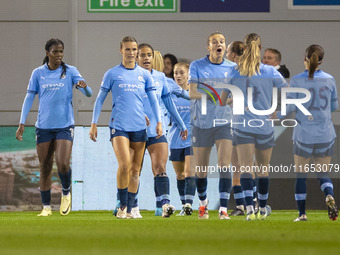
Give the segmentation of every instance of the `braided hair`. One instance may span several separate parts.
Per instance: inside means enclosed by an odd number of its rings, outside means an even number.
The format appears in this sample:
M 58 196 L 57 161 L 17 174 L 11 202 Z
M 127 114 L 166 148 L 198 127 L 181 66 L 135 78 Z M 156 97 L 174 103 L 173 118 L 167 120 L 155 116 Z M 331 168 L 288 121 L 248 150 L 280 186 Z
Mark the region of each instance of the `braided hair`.
M 46 51 L 50 51 L 50 48 L 54 45 L 62 45 L 63 49 L 64 47 L 64 43 L 59 39 L 51 38 L 53 39 L 48 40 L 45 45 L 45 49 Z M 65 63 L 62 61 L 61 60 L 61 65 L 63 70 L 61 75 L 60 78 L 62 78 L 65 74 L 66 76 L 66 71 L 67 67 Z M 50 57 L 46 56 L 45 57 L 43 60 L 43 64 L 44 64 L 49 62 L 49 58 Z

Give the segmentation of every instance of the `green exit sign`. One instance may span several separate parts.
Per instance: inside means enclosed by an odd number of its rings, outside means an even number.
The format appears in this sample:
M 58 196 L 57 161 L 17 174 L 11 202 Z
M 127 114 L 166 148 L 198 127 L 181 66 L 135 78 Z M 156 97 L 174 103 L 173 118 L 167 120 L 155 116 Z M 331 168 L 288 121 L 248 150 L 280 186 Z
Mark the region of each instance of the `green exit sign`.
M 88 12 L 146 12 L 176 12 L 177 10 L 176 6 L 177 0 L 88 0 Z

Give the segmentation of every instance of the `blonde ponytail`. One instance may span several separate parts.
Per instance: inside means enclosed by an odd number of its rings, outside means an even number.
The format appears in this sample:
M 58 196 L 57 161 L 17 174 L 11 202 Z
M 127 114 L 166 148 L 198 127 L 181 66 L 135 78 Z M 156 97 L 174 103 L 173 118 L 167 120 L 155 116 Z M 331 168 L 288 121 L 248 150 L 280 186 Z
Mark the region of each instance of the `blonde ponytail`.
M 240 58 L 237 68 L 242 76 L 248 76 L 250 77 L 260 73 L 261 54 L 260 49 L 261 45 L 261 41 L 260 37 L 256 34 L 250 34 L 245 37 L 245 49 L 243 54 Z
M 152 68 L 158 71 L 163 72 L 164 66 L 163 58 L 160 52 L 158 51 L 154 51 L 154 55 L 152 63 Z

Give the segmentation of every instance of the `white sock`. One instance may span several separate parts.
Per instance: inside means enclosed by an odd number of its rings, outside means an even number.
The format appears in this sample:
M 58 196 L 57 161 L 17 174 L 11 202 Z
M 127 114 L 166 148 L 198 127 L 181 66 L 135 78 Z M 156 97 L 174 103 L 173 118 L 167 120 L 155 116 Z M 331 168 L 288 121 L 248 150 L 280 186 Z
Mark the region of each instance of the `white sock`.
M 208 201 L 207 197 L 205 200 L 200 200 L 199 202 L 200 206 L 207 206 L 208 202 Z
M 50 209 L 51 211 L 51 205 L 44 205 L 43 208 L 46 209 Z
M 265 213 L 266 212 L 266 208 L 264 207 L 259 207 L 259 209 L 260 211 Z
M 220 207 L 219 210 L 220 213 L 222 211 L 227 213 L 227 207 Z
M 242 205 L 237 205 L 236 208 L 241 210 L 244 211 L 244 206 Z
M 246 205 L 247 214 L 251 212 L 254 212 L 254 208 L 253 205 L 248 205 L 247 207 Z

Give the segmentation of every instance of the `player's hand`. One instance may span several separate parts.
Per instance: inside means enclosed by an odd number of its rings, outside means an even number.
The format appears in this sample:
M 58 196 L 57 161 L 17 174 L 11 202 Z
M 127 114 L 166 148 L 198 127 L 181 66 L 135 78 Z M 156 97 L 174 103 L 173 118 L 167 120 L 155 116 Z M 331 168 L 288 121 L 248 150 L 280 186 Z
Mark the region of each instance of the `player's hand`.
M 187 129 L 185 130 L 180 132 L 180 136 L 182 140 L 186 140 L 188 135 L 188 130 Z
M 146 125 L 149 126 L 150 126 L 150 121 L 147 115 L 145 115 Z
M 279 112 L 277 111 L 275 111 L 275 112 L 270 115 L 269 114 L 270 119 L 278 119 L 277 113 Z
M 230 107 L 233 107 L 233 98 L 231 97 L 232 98 L 228 98 L 226 102 L 226 105 L 230 105 Z
M 81 80 L 82 81 L 78 81 L 77 85 L 76 83 L 76 88 L 84 88 L 88 85 L 83 81 Z
M 89 137 L 92 141 L 96 142 L 97 134 L 97 124 L 93 123 L 91 123 L 91 127 L 89 133 Z
M 156 132 L 157 134 L 156 139 L 160 138 L 161 137 L 163 133 L 162 128 L 162 123 L 160 122 L 158 122 L 156 128 Z
M 22 138 L 24 131 L 24 124 L 19 124 L 19 126 L 16 132 L 16 139 L 20 141 L 24 140 Z

